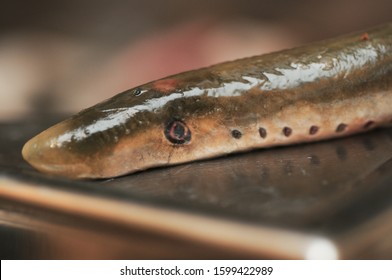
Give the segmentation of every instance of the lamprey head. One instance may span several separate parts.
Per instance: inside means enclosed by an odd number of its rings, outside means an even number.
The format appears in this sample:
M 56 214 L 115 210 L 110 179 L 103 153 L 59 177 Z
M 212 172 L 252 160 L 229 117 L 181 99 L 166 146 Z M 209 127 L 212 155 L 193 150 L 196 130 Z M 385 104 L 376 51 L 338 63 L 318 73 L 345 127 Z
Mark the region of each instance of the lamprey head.
M 151 84 L 122 93 L 104 102 L 87 109 L 39 134 L 26 143 L 22 151 L 24 159 L 41 172 L 73 178 L 104 178 L 118 176 L 157 166 L 184 162 L 199 158 L 207 157 L 214 153 L 214 148 L 219 149 L 222 133 L 230 134 L 229 130 L 218 123 L 212 116 L 216 112 L 213 106 L 201 107 L 198 102 L 201 98 L 206 97 L 204 90 L 195 88 L 191 89 L 187 92 L 179 92 L 174 89 L 170 92 L 159 91 Z

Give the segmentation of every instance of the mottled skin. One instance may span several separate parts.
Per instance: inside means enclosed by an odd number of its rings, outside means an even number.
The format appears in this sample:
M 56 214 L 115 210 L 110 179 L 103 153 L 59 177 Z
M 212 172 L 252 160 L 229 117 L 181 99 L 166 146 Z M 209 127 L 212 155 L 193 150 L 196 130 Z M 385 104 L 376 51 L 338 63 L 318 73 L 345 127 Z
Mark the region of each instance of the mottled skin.
M 119 94 L 82 112 L 48 129 L 27 142 L 22 151 L 24 158 L 40 171 L 73 178 L 103 178 L 117 176 L 157 166 L 181 163 L 257 148 L 311 141 L 343 136 L 367 130 L 390 123 L 392 118 L 392 23 L 375 29 L 306 46 L 220 64 L 197 70 L 183 73 L 152 82 Z M 165 134 L 169 124 L 180 120 L 190 131 L 192 139 L 183 144 L 173 144 Z

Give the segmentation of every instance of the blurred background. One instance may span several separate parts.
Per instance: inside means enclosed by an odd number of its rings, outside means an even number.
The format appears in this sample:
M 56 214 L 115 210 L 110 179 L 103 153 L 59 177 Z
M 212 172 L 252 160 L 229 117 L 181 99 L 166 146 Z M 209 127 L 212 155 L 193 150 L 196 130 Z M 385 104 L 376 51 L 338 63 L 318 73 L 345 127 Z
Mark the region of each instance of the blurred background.
M 216 0 L 176 0 L 156 1 L 152 0 L 136 1 L 76 0 L 60 1 L 46 0 L 28 1 L 2 0 L 0 13 L 0 120 L 22 119 L 29 115 L 45 115 L 53 112 L 70 114 L 92 105 L 117 93 L 146 82 L 183 71 L 210 65 L 215 63 L 277 50 L 366 28 L 392 20 L 392 0 L 340 0 L 322 1 L 300 0 L 244 0 L 238 1 Z
M 144 212 L 143 221 L 135 224 L 130 211 L 109 215 L 85 216 L 68 206 L 63 209 L 32 203 L 35 196 L 29 196 L 28 204 L 11 197 L 8 202 L 4 190 L 18 193 L 19 179 L 34 182 L 31 192 L 43 196 L 66 187 L 70 193 L 89 190 L 91 196 L 126 199 L 132 207 L 133 200 L 178 208 L 178 213 L 186 209 L 215 217 L 267 222 L 329 235 L 340 246 L 345 258 L 391 258 L 390 218 L 392 133 L 388 130 L 341 140 L 236 156 L 209 162 L 156 170 L 111 180 L 88 183 L 67 182 L 36 173 L 21 159 L 20 150 L 25 141 L 57 120 L 135 86 L 176 73 L 238 58 L 270 52 L 336 36 L 392 21 L 392 0 L 333 0 L 327 1 L 305 0 L 168 0 L 164 1 L 152 0 L 70 0 L 66 1 L 46 0 L 26 1 L 2 0 L 0 7 L 0 148 L 0 167 L 3 191 L 0 201 L 0 254 L 6 258 L 170 258 L 188 258 L 191 251 L 193 258 L 250 258 L 255 243 L 244 237 L 240 223 L 233 226 L 239 237 L 236 244 L 250 244 L 250 252 L 221 242 L 222 231 L 214 235 L 209 224 L 198 224 L 199 235 L 170 216 L 167 221 L 176 221 L 178 227 L 189 231 L 172 234 L 172 228 L 155 226 L 156 216 Z M 291 247 L 284 245 L 281 249 L 291 253 Z M 126 215 L 128 220 L 116 219 Z M 65 199 L 59 194 L 58 201 Z

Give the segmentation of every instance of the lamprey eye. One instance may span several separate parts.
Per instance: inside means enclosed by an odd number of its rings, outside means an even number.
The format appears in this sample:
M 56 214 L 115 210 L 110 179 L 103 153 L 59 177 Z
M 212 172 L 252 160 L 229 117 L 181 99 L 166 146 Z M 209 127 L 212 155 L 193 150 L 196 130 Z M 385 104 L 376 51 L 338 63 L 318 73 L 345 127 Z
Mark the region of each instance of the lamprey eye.
M 137 88 L 133 90 L 133 92 L 134 96 L 138 96 L 142 94 L 142 90 L 139 88 Z
M 166 126 L 165 131 L 165 135 L 166 137 L 171 143 L 176 144 L 184 144 L 188 143 L 191 139 L 191 133 L 190 129 L 186 126 L 186 124 L 181 121 L 176 120 L 169 122 Z

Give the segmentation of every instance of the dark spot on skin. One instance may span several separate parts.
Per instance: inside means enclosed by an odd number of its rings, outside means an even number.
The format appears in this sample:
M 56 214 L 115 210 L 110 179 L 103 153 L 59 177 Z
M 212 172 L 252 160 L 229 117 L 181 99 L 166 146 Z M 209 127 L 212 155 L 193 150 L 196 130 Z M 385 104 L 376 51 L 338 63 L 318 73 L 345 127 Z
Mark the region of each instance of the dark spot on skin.
M 135 96 L 137 96 L 141 95 L 142 91 L 140 88 L 137 88 L 133 90 L 134 97 Z
M 366 150 L 371 151 L 373 151 L 375 148 L 375 146 L 372 140 L 367 138 L 362 141 L 362 142 Z
M 190 129 L 186 126 L 186 124 L 181 121 L 175 120 L 167 123 L 164 133 L 166 137 L 171 143 L 176 144 L 184 144 L 188 143 L 191 139 L 191 133 Z
M 231 133 L 233 138 L 238 139 L 240 139 L 242 137 L 242 133 L 238 130 L 233 130 Z
M 289 127 L 284 127 L 282 131 L 283 131 L 283 134 L 287 137 L 289 137 L 292 133 L 292 129 Z
M 259 133 L 260 137 L 264 139 L 265 137 L 266 139 L 267 133 L 267 132 L 265 128 L 260 127 L 259 129 Z
M 311 164 L 315 165 L 319 165 L 320 163 L 320 159 L 315 155 L 310 155 L 309 158 Z
M 340 133 L 338 132 L 343 132 L 347 127 L 347 125 L 343 123 L 342 123 L 338 125 L 336 129 L 336 132 Z
M 368 123 L 367 121 L 363 127 L 365 129 L 367 129 L 374 125 L 374 121 L 368 121 Z
M 311 126 L 309 130 L 309 134 L 312 135 L 316 134 L 318 132 L 319 128 L 319 127 L 314 125 L 312 126 Z
M 347 153 L 346 149 L 342 146 L 338 146 L 336 149 L 336 153 L 339 159 L 342 160 L 346 160 L 347 158 Z

